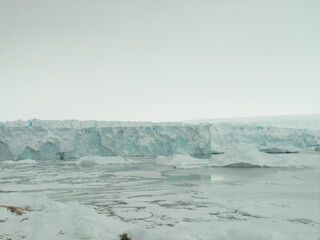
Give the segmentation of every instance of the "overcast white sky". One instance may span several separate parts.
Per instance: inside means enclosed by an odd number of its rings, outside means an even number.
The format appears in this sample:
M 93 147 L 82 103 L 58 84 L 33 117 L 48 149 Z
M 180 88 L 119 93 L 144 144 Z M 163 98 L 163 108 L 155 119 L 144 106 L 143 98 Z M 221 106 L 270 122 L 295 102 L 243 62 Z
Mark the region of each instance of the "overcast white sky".
M 320 1 L 308 0 L 253 0 L 249 1 L 239 0 L 144 0 L 117 1 L 79 0 L 48 0 L 36 1 L 0 0 L 0 121 L 35 118 L 46 119 L 82 119 L 140 121 L 173 121 L 194 119 L 314 113 L 320 112 Z

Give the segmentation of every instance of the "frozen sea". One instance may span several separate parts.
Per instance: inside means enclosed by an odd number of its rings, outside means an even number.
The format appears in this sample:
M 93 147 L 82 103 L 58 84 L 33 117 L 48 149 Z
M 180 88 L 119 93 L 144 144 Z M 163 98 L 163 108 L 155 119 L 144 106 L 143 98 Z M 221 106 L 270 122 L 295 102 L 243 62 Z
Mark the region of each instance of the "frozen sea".
M 202 165 L 196 168 L 181 168 L 169 165 L 156 164 L 155 159 L 131 159 L 120 164 L 111 163 L 107 164 L 89 159 L 85 161 L 35 161 L 29 160 L 17 162 L 5 161 L 0 164 L 0 204 L 29 206 L 41 209 L 49 215 L 50 209 L 40 207 L 51 203 L 60 204 L 61 209 L 73 209 L 62 204 L 78 203 L 94 209 L 90 214 L 96 214 L 123 224 L 115 224 L 116 233 L 110 235 L 110 239 L 119 239 L 118 233 L 127 232 L 133 240 L 156 239 L 226 239 L 280 239 L 320 239 L 320 172 L 319 153 L 299 153 L 274 156 L 282 161 L 305 162 L 297 167 L 293 164 L 288 167 L 223 167 L 210 165 Z M 28 220 L 19 223 L 18 216 L 7 216 L 3 209 L 0 213 L 0 220 L 8 219 L 0 223 L 0 239 L 40 239 L 44 236 L 34 223 L 28 224 Z M 86 222 L 82 223 L 86 228 L 70 230 L 60 230 L 59 219 L 49 220 L 47 224 L 57 224 L 57 233 L 52 233 L 55 239 L 105 239 L 91 221 L 80 214 Z M 214 156 L 210 159 L 214 162 L 220 156 Z M 19 233 L 19 224 L 24 225 Z M 18 230 L 13 230 L 13 223 Z M 77 224 L 70 224 L 69 228 Z M 42 201 L 45 196 L 49 198 Z M 32 215 L 28 218 L 32 220 Z

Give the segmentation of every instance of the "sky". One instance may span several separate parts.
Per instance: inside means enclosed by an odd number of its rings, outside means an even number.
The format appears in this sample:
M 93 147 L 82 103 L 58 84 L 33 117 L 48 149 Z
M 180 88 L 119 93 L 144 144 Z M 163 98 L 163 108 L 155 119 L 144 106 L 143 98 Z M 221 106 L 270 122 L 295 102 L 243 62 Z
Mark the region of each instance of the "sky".
M 127 121 L 177 121 L 199 119 L 320 113 L 320 1 L 310 0 L 132 0 L 99 0 L 0 0 L 0 121 L 39 119 L 65 119 Z

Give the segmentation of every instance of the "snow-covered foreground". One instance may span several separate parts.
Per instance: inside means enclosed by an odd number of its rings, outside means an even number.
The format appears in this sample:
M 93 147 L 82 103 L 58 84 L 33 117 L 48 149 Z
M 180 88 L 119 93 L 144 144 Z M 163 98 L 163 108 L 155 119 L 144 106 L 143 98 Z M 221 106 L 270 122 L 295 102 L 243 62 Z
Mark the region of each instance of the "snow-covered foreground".
M 122 159 L 83 158 L 77 161 L 43 161 L 25 160 L 16 162 L 10 161 L 0 162 L 0 205 L 8 205 L 28 209 L 21 216 L 0 206 L 0 239 L 28 239 L 32 240 L 69 239 L 120 239 L 119 234 L 126 233 L 134 240 L 157 240 L 162 239 L 201 240 L 275 240 L 320 239 L 320 172 L 319 153 L 274 155 L 270 158 L 265 158 L 252 152 L 240 155 L 239 163 L 246 159 L 252 164 L 251 168 L 245 168 L 240 164 L 228 167 L 212 167 L 216 165 L 221 166 L 236 162 L 231 153 L 224 158 L 223 155 L 216 155 L 211 159 L 199 160 L 179 155 L 167 158 L 159 157 L 153 161 L 149 159 Z M 268 161 L 276 167 L 264 168 L 252 167 L 254 165 L 267 165 Z M 248 155 L 262 158 L 256 160 L 248 158 Z

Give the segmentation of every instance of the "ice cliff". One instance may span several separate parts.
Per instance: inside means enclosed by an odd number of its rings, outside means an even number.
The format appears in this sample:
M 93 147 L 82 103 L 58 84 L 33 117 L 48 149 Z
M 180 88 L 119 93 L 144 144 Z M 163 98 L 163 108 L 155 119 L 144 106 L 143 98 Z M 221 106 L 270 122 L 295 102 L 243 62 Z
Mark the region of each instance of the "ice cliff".
M 75 120 L 59 121 L 43 121 L 34 119 L 29 121 L 20 121 L 0 123 L 0 160 L 17 160 L 24 159 L 47 160 L 55 159 L 60 160 L 90 156 L 148 157 L 165 156 L 180 154 L 200 158 L 209 158 L 211 154 L 229 152 L 241 145 L 249 145 L 262 152 L 269 153 L 288 153 L 319 148 L 320 138 L 315 131 L 308 130 L 262 126 L 254 124 L 243 124 L 217 123 L 208 124 L 164 123 L 101 122 L 97 121 L 79 121 Z
M 16 126 L 10 127 L 4 126 L 0 127 L 0 160 L 15 159 L 30 159 L 41 160 L 58 159 L 62 160 L 87 156 L 112 156 L 135 157 L 154 157 L 160 155 L 184 154 L 196 157 L 207 157 L 211 155 L 210 134 L 210 126 L 207 124 L 194 125 L 180 124 L 156 124 L 148 126 L 142 125 L 130 126 L 96 127 L 79 128 L 71 127 L 66 128 L 45 126 Z
M 217 123 L 211 125 L 210 131 L 211 137 L 211 146 L 214 152 L 225 152 L 229 149 L 237 145 L 245 144 L 245 145 L 249 144 L 256 148 L 262 152 L 271 153 L 293 153 L 299 151 L 308 149 L 312 150 L 316 149 L 320 142 L 320 136 L 314 130 L 285 128 L 277 127 L 269 127 L 252 124 L 243 124 Z

